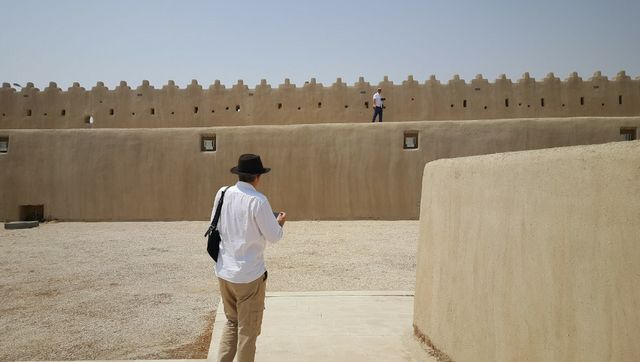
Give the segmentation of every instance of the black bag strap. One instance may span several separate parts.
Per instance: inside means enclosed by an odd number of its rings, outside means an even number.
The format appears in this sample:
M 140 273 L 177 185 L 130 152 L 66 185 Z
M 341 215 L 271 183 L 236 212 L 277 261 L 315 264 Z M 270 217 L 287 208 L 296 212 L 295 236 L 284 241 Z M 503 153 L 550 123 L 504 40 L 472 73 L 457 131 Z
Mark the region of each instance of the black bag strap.
M 231 186 L 229 186 L 223 190 L 215 212 L 214 217 L 207 231 L 204 236 L 208 236 L 211 232 L 217 228 L 217 226 L 220 216 L 224 198 L 225 193 L 228 189 Z

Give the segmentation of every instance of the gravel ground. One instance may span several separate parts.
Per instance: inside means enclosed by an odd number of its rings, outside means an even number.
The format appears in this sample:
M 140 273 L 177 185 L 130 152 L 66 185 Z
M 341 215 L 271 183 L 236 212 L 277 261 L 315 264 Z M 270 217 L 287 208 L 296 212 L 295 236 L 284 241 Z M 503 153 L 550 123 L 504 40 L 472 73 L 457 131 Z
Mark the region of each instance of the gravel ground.
M 207 222 L 182 222 L 106 223 L 48 223 L 29 230 L 0 230 L 0 360 L 52 360 L 206 358 L 218 298 L 217 285 L 202 235 L 207 226 Z M 285 239 L 267 249 L 266 258 L 269 271 L 268 291 L 369 290 L 414 290 L 418 221 L 300 221 L 285 224 Z

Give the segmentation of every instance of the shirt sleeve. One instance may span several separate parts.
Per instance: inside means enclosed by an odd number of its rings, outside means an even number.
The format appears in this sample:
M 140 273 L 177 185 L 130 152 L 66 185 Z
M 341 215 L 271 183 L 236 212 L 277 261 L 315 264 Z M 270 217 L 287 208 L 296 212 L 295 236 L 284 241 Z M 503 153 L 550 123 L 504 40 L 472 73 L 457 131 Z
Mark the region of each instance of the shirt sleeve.
M 267 241 L 271 243 L 275 243 L 281 239 L 283 235 L 283 231 L 273 214 L 273 212 L 268 200 L 261 200 L 257 205 L 255 216 L 256 222 L 260 231 Z
M 210 218 L 210 222 L 212 222 L 215 215 L 215 213 L 218 201 L 220 198 L 220 194 L 221 196 L 222 189 L 219 189 L 215 196 L 213 205 Z

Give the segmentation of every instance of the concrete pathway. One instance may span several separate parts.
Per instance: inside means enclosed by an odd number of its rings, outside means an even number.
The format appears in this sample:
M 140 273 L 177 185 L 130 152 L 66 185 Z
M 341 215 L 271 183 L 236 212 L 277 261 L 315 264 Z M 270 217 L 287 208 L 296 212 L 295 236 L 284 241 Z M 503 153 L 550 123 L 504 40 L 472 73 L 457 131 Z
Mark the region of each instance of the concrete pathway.
M 364 361 L 434 361 L 412 336 L 413 292 L 385 292 L 309 292 L 267 293 L 266 306 L 261 335 L 258 339 L 256 361 L 347 361 L 351 362 Z M 209 353 L 209 361 L 215 361 L 220 338 L 226 319 L 220 302 L 215 321 Z

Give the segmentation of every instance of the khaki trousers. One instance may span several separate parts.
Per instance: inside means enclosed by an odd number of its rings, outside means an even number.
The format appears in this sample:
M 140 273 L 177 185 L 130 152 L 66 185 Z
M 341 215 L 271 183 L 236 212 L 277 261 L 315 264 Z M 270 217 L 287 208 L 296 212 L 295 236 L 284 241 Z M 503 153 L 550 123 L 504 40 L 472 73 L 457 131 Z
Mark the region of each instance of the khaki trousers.
M 260 334 L 264 308 L 267 273 L 250 283 L 234 283 L 218 278 L 225 314 L 227 319 L 220 342 L 218 356 L 218 362 L 232 362 L 237 353 L 237 362 L 254 361 L 257 338 Z

